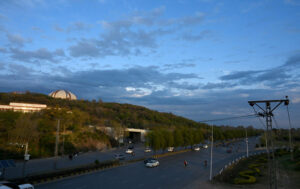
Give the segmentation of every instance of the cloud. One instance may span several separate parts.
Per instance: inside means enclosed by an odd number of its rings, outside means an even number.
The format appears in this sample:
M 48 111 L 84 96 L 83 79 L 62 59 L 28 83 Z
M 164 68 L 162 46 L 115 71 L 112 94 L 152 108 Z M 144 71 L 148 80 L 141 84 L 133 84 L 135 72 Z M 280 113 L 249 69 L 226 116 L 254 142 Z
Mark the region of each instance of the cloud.
M 163 19 L 162 16 L 164 12 L 164 7 L 159 7 L 146 12 L 137 11 L 128 16 L 126 16 L 122 19 L 114 21 L 99 21 L 99 23 L 102 27 L 103 31 L 98 38 L 83 38 L 75 40 L 75 43 L 69 47 L 70 54 L 74 57 L 94 57 L 117 56 L 139 55 L 142 54 L 152 52 L 158 47 L 158 39 L 163 36 L 172 34 L 185 27 L 183 26 L 194 25 L 202 22 L 204 18 L 204 14 L 199 12 L 194 15 L 172 19 Z M 207 35 L 207 31 L 203 31 L 201 35 Z M 78 28 L 86 28 L 80 24 Z M 90 48 L 91 52 L 85 50 Z
M 299 67 L 300 65 L 300 52 L 296 54 L 288 58 L 288 59 L 284 65 L 282 66 L 289 67 Z
M 236 71 L 227 75 L 221 76 L 220 79 L 225 81 L 228 80 L 235 80 L 248 79 L 250 78 L 255 74 L 261 73 L 263 71 Z
M 207 38 L 212 36 L 212 31 L 208 30 L 203 30 L 205 31 L 202 31 L 198 34 L 184 33 L 181 37 L 181 39 L 188 41 L 194 42 Z
M 157 29 L 159 30 L 146 31 L 142 30 L 134 31 L 129 30 L 123 31 L 119 29 L 114 29 L 109 32 L 104 34 L 98 39 L 94 38 L 88 39 L 83 38 L 78 41 L 73 45 L 69 47 L 70 53 L 73 57 L 97 57 L 116 56 L 139 55 L 143 50 L 147 50 L 155 49 L 157 46 L 156 41 L 156 37 L 164 34 L 164 31 Z
M 89 30 L 92 26 L 92 25 L 78 21 L 76 22 L 71 23 L 70 27 L 69 25 L 68 28 L 66 30 L 67 32 L 78 31 L 85 31 Z M 61 28 L 57 28 L 55 29 L 59 29 Z
M 196 64 L 192 63 L 176 63 L 174 64 L 165 64 L 162 66 L 166 69 L 163 70 L 178 69 L 190 67 L 196 67 Z
M 27 51 L 16 48 L 10 48 L 11 59 L 12 58 L 22 62 L 37 63 L 42 60 L 55 63 L 56 62 L 59 60 L 57 58 L 65 57 L 65 54 L 63 50 L 61 49 L 57 49 L 54 51 L 49 51 L 49 50 L 45 48 L 41 48 L 34 51 Z
M 300 1 L 298 0 L 284 0 L 284 2 L 291 5 L 298 6 L 300 5 Z
M 249 85 L 262 84 L 266 86 L 272 87 L 276 86 L 277 87 L 287 87 L 292 85 L 290 84 L 294 85 L 294 83 L 299 81 L 299 77 L 294 74 L 295 70 L 299 69 L 300 61 L 300 55 L 297 51 L 297 53 L 289 57 L 285 63 L 283 65 L 275 67 L 270 69 L 260 70 L 238 71 L 233 72 L 229 74 L 219 77 L 220 80 L 230 82 L 236 83 L 240 85 Z
M 218 89 L 231 88 L 237 85 L 237 84 L 230 83 L 226 82 L 216 83 L 212 83 L 208 82 L 206 85 L 202 86 L 202 89 Z
M 54 25 L 53 28 L 55 30 L 59 32 L 63 32 L 65 30 L 63 28 L 58 25 Z
M 14 5 L 12 6 L 28 7 L 32 8 L 38 6 L 45 6 L 46 4 L 47 3 L 43 0 L 12 0 L 8 1 L 2 1 L 0 2 L 0 6 L 9 6 Z
M 6 36 L 8 40 L 13 46 L 24 46 L 25 43 L 30 42 L 32 41 L 30 39 L 26 39 L 21 36 L 22 35 L 16 34 L 10 34 L 8 32 Z

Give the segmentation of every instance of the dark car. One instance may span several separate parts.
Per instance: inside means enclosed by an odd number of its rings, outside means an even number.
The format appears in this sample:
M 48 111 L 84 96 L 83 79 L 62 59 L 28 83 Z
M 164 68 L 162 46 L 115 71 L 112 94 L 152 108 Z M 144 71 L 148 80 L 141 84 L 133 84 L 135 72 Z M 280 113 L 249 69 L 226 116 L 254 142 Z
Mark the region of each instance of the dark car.
M 145 160 L 144 159 L 144 164 L 146 164 L 151 161 L 156 160 L 158 159 L 155 158 L 149 158 Z

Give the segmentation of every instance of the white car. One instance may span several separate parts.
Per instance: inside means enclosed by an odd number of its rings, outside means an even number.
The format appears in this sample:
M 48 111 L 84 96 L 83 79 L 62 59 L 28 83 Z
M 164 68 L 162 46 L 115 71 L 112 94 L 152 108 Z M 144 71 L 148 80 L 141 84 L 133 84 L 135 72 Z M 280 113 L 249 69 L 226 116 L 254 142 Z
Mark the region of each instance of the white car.
M 193 149 L 195 151 L 200 151 L 200 147 L 196 146 L 194 146 Z
M 151 149 L 149 148 L 145 148 L 144 152 L 151 152 Z
M 22 184 L 18 185 L 14 183 L 7 181 L 0 181 L 0 189 L 12 189 L 16 188 L 23 189 L 34 189 L 34 186 L 30 184 Z
M 128 154 L 132 154 L 133 153 L 133 149 L 128 148 L 125 152 Z
M 169 152 L 173 152 L 174 151 L 174 147 L 168 147 L 167 150 Z
M 151 159 L 153 160 L 149 160 L 145 165 L 147 167 L 155 167 L 159 165 L 159 161 L 155 159 Z
M 208 147 L 208 145 L 206 144 L 202 146 L 204 147 L 203 148 L 207 149 Z

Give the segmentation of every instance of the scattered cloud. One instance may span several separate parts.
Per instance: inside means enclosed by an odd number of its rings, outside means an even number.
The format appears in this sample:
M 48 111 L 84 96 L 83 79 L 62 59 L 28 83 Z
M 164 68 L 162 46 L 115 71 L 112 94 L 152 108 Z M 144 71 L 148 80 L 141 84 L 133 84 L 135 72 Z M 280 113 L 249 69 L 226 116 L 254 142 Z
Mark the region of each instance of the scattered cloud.
M 61 49 L 57 49 L 53 51 L 51 51 L 45 48 L 41 48 L 34 51 L 27 51 L 16 48 L 10 48 L 10 52 L 11 56 L 14 60 L 17 60 L 23 62 L 35 63 L 39 63 L 41 60 L 50 62 L 57 63 L 57 58 L 65 57 L 65 54 L 63 50 Z
M 55 30 L 59 32 L 63 32 L 65 30 L 63 28 L 58 25 L 54 25 L 53 28 Z
M 191 42 L 195 42 L 200 40 L 205 39 L 212 36 L 212 31 L 208 30 L 203 30 L 205 31 L 202 31 L 198 34 L 191 34 L 196 32 L 194 32 L 184 33 L 181 38 L 181 39 Z
M 163 65 L 164 69 L 165 70 L 178 69 L 192 67 L 196 67 L 196 64 L 192 63 L 178 63 L 174 64 L 165 64 Z
M 291 5 L 300 6 L 300 1 L 298 0 L 284 0 L 284 2 Z
M 74 22 L 70 24 L 66 30 L 67 32 L 80 31 L 87 31 L 93 26 L 89 24 L 83 22 L 77 21 L 78 22 Z M 57 27 L 56 29 L 58 29 Z
M 26 39 L 21 36 L 22 35 L 16 34 L 11 34 L 7 33 L 7 36 L 6 34 L 8 41 L 12 44 L 10 45 L 17 46 L 24 46 L 25 43 L 30 42 L 32 41 L 30 39 Z
M 208 82 L 206 85 L 202 86 L 202 89 L 218 89 L 231 88 L 237 85 L 238 84 L 228 83 L 229 82 L 214 83 Z

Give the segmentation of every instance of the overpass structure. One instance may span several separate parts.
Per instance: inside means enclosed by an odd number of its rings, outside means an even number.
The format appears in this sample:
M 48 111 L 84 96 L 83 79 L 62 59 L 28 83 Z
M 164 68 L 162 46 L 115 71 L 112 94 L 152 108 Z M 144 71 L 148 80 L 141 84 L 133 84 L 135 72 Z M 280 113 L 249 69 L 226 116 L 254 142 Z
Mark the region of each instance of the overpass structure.
M 145 137 L 147 133 L 150 131 L 145 129 L 131 128 L 125 128 L 120 130 L 120 128 L 116 129 L 113 127 L 97 127 L 97 129 L 101 130 L 121 143 L 124 143 L 124 141 L 128 141 L 129 140 L 133 142 L 145 142 Z

